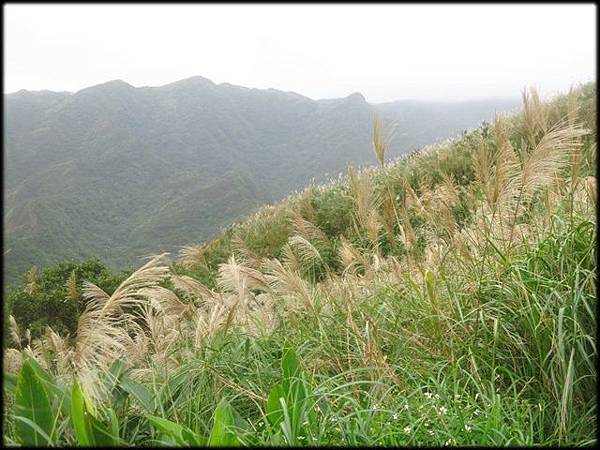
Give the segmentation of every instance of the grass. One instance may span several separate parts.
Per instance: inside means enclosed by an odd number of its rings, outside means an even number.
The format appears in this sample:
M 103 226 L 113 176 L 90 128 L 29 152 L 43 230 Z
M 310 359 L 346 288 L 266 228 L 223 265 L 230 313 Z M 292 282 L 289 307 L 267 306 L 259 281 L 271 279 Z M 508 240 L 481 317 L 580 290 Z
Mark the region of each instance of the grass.
M 595 116 L 588 113 L 595 104 L 595 86 L 587 85 L 549 103 L 540 103 L 535 94 L 525 96 L 525 113 L 488 124 L 458 139 L 385 165 L 385 150 L 376 146 L 381 168 L 350 171 L 349 178 L 310 188 L 230 228 L 219 239 L 197 249 L 187 248 L 180 262 L 158 257 L 130 276 L 111 296 L 88 287 L 96 301 L 86 312 L 92 324 L 81 322 L 76 335 L 59 339 L 49 333 L 45 342 L 12 349 L 13 362 L 5 360 L 5 444 L 26 444 L 32 435 L 45 444 L 165 445 L 506 446 L 575 446 L 596 444 L 596 277 Z M 93 356 L 76 345 L 96 338 L 105 346 Z M 49 399 L 34 406 L 30 398 Z

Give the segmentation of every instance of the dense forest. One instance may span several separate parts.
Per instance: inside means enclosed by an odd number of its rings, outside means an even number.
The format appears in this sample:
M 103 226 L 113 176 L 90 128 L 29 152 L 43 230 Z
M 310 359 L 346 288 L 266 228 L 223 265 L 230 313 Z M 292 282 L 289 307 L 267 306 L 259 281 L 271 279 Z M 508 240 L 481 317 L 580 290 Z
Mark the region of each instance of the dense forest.
M 114 270 L 137 265 L 142 255 L 176 251 L 181 245 L 200 243 L 216 236 L 222 229 L 267 203 L 273 203 L 312 181 L 321 182 L 346 170 L 346 165 L 371 163 L 375 160 L 369 151 L 372 115 L 378 111 L 385 122 L 398 124 L 388 154 L 395 157 L 441 138 L 456 135 L 493 117 L 494 112 L 518 108 L 518 99 L 442 103 L 403 101 L 372 106 L 358 92 L 345 98 L 316 101 L 292 92 L 250 89 L 225 83 L 217 84 L 198 76 L 162 86 L 136 88 L 122 81 L 112 81 L 75 92 L 25 91 L 5 95 L 4 198 L 5 278 L 10 284 L 20 280 L 18 276 L 32 267 L 98 257 Z

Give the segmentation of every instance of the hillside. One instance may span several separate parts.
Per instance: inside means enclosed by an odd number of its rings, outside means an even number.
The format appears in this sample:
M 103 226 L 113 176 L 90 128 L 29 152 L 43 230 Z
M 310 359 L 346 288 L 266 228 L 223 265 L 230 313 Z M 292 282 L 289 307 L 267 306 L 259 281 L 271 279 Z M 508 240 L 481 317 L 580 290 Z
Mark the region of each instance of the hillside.
M 294 193 L 275 205 L 265 207 L 204 245 L 187 247 L 175 259 L 163 254 L 152 258 L 115 287 L 116 280 L 101 276 L 107 291 L 72 274 L 68 281 L 48 272 L 12 289 L 11 296 L 33 305 L 54 296 L 82 310 L 74 332 L 67 335 L 48 327 L 39 339 L 24 330 L 30 318 L 24 314 L 10 321 L 11 341 L 4 358 L 7 404 L 5 444 L 96 445 L 397 446 L 592 446 L 597 443 L 597 297 L 596 84 L 587 84 L 544 104 L 534 90 L 523 94 L 523 113 L 497 119 L 450 142 L 430 146 L 393 161 L 376 129 L 366 154 L 375 149 L 380 166 L 357 170 L 349 168 L 346 176 Z
M 198 76 L 162 86 L 135 88 L 119 79 L 75 92 L 25 91 L 5 95 L 4 195 L 5 277 L 10 282 L 33 265 L 43 266 L 70 258 L 100 257 L 115 268 L 137 263 L 142 255 L 176 250 L 182 244 L 207 241 L 225 226 L 264 204 L 278 200 L 313 181 L 319 182 L 346 169 L 346 164 L 374 163 L 374 157 L 364 150 L 370 145 L 372 111 L 380 111 L 386 122 L 399 124 L 389 150 L 390 156 L 397 156 L 434 141 L 451 136 L 491 118 L 495 110 L 515 109 L 517 100 L 497 100 L 451 103 L 402 101 L 372 106 L 358 92 L 345 98 L 315 101 L 294 93 L 246 88 L 225 83 L 217 84 Z

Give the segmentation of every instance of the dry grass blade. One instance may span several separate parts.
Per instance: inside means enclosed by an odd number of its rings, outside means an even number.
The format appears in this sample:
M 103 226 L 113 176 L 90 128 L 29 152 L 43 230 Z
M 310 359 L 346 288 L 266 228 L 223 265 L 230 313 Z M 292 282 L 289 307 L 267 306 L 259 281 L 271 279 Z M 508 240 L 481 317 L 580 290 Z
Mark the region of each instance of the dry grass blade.
M 92 396 L 97 397 L 99 393 L 94 373 L 96 369 L 106 369 L 115 359 L 124 354 L 127 333 L 124 328 L 129 319 L 121 313 L 123 308 L 138 305 L 143 305 L 145 298 L 142 293 L 147 294 L 158 287 L 158 283 L 168 275 L 169 267 L 160 264 L 164 254 L 152 259 L 121 283 L 112 295 L 107 298 L 107 294 L 96 286 L 90 283 L 85 283 L 84 296 L 89 302 L 86 309 L 79 318 L 73 356 L 73 366 L 81 381 L 84 386 Z
M 33 266 L 27 273 L 27 283 L 25 291 L 32 296 L 36 296 L 39 291 L 39 272 L 36 266 Z
M 225 304 L 219 303 L 213 303 L 213 304 L 207 313 L 198 310 L 196 313 L 196 324 L 194 334 L 194 342 L 196 347 L 200 346 L 208 339 L 214 336 L 225 323 L 228 316 L 227 312 L 235 310 L 235 304 L 232 308 L 228 308 Z
M 289 238 L 288 243 L 291 248 L 297 251 L 298 257 L 303 269 L 308 269 L 318 263 L 323 261 L 321 256 L 319 252 L 315 246 L 311 244 L 308 240 L 301 236 L 296 235 Z
M 263 268 L 265 272 L 265 276 L 272 290 L 276 293 L 287 296 L 293 296 L 299 298 L 306 307 L 314 308 L 314 293 L 312 288 L 299 274 L 284 267 L 279 260 L 273 260 L 267 260 L 263 262 Z
M 3 369 L 4 373 L 12 374 L 16 374 L 19 370 L 22 364 L 22 353 L 18 350 L 13 348 L 9 348 L 4 350 L 3 355 Z
M 244 265 L 249 267 L 256 268 L 260 266 L 261 258 L 254 252 L 250 249 L 243 238 L 239 235 L 235 235 L 231 241 L 231 245 L 234 253 Z
M 556 125 L 547 133 L 542 137 L 525 162 L 523 166 L 521 176 L 512 179 L 518 181 L 513 191 L 518 191 L 517 186 L 522 190 L 523 200 L 530 200 L 536 190 L 553 182 L 561 169 L 563 168 L 571 156 L 573 151 L 582 145 L 578 138 L 584 136 L 588 131 L 578 127 L 572 127 L 562 122 Z
M 373 148 L 376 156 L 382 168 L 385 164 L 385 153 L 394 134 L 395 129 L 389 129 L 384 135 L 382 121 L 378 113 L 374 113 L 373 118 L 373 123 L 372 138 Z
M 213 292 L 207 287 L 199 281 L 191 277 L 184 275 L 177 275 L 172 273 L 170 278 L 175 288 L 182 291 L 185 295 L 189 296 L 193 300 L 205 301 L 213 296 Z
M 15 319 L 12 315 L 9 315 L 9 331 L 10 335 L 14 342 L 16 346 L 20 349 L 22 340 L 20 330 L 17 323 Z
M 140 289 L 139 293 L 140 295 L 149 299 L 152 305 L 164 315 L 174 315 L 182 317 L 187 315 L 196 310 L 195 309 L 194 305 L 187 304 L 180 301 L 176 294 L 170 290 L 159 286 L 156 287 Z
M 218 286 L 223 290 L 236 293 L 239 295 L 244 295 L 248 289 L 254 289 L 265 290 L 267 283 L 262 273 L 255 269 L 249 268 L 237 263 L 233 254 L 227 263 L 220 264 L 217 279 Z
M 294 230 L 295 234 L 301 236 L 310 241 L 316 242 L 317 244 L 324 245 L 329 245 L 329 239 L 324 232 L 313 223 L 305 219 L 299 214 L 294 212 L 291 217 L 291 224 Z
M 348 174 L 353 195 L 355 202 L 355 214 L 356 220 L 362 229 L 366 231 L 371 241 L 376 248 L 377 245 L 377 238 L 380 225 L 378 214 L 378 198 L 375 192 L 371 174 L 367 172 L 363 172 L 359 174 L 351 167 L 348 167 Z
M 192 268 L 198 266 L 206 266 L 205 250 L 206 250 L 204 246 L 187 245 L 182 247 L 179 252 L 177 261 L 185 267 L 188 268 Z
M 338 254 L 342 262 L 344 269 L 344 273 L 356 275 L 357 271 L 361 269 L 365 270 L 369 263 L 368 257 L 364 255 L 345 238 L 342 235 L 341 240 L 341 245 Z

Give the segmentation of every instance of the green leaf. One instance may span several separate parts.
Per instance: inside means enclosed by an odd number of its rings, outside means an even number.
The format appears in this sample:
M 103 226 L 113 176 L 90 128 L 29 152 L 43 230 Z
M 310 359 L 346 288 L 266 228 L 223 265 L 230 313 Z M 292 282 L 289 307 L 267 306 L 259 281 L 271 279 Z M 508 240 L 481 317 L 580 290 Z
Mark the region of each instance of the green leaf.
M 280 398 L 286 398 L 281 384 L 277 384 L 272 387 L 267 402 L 267 418 L 269 422 L 272 426 L 276 428 L 283 419 L 283 412 L 280 403 Z
M 118 445 L 120 440 L 119 427 L 119 422 L 115 412 L 112 408 L 108 408 L 108 413 L 110 421 L 112 435 L 115 441 L 115 445 Z
M 205 439 L 188 428 L 163 418 L 154 416 L 147 416 L 147 418 L 152 424 L 156 428 L 163 433 L 174 438 L 177 444 L 181 446 L 187 445 L 196 446 L 205 445 Z
M 70 396 L 68 395 L 68 391 L 65 387 L 58 384 L 52 375 L 48 372 L 33 358 L 25 354 L 24 358 L 24 362 L 27 361 L 46 389 L 50 401 L 54 395 L 56 397 L 54 403 L 57 406 L 62 400 L 62 412 L 66 415 L 68 415 L 70 410 Z
M 298 376 L 301 367 L 297 356 L 293 349 L 287 349 L 284 354 L 282 361 L 282 366 L 283 378 L 288 380 Z
M 95 416 L 88 412 L 85 413 L 85 424 L 93 445 L 103 447 L 117 445 L 119 439 L 118 436 L 118 429 L 116 436 L 99 420 Z
M 237 428 L 235 418 L 235 414 L 233 409 L 227 400 L 223 399 L 220 402 L 214 412 L 214 424 L 209 439 L 208 446 L 236 446 L 240 444 L 237 438 Z
M 136 399 L 144 408 L 149 414 L 154 414 L 156 408 L 153 393 L 152 395 L 151 391 L 142 384 L 135 381 L 127 377 L 123 377 L 120 381 L 120 387 Z
M 18 374 L 16 382 L 15 401 L 15 416 L 20 416 L 28 420 L 37 426 L 33 428 L 29 422 L 21 420 L 15 424 L 16 435 L 23 445 L 30 446 L 38 446 L 42 445 L 46 446 L 52 444 L 48 439 L 52 429 L 54 421 L 54 417 L 48 396 L 43 384 L 32 367 L 30 360 L 26 360 L 23 364 Z
M 16 421 L 25 423 L 26 425 L 41 435 L 47 442 L 51 442 L 51 438 L 49 437 L 47 433 L 44 432 L 38 425 L 27 418 L 22 416 L 13 416 Z
M 86 415 L 87 413 L 85 403 L 84 395 L 78 383 L 75 381 L 73 384 L 71 398 L 71 419 L 78 446 L 92 446 L 91 437 L 88 432 L 88 427 L 86 423 Z

